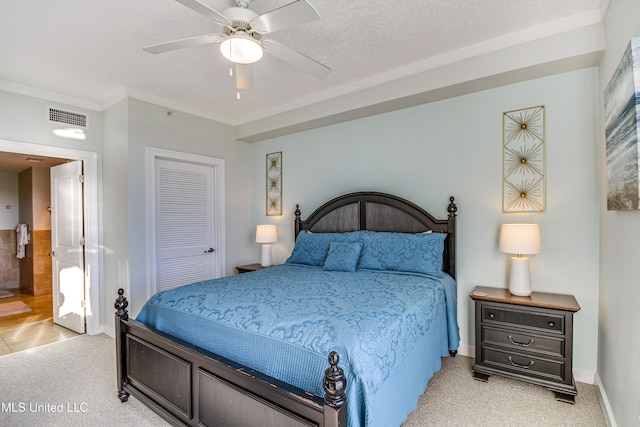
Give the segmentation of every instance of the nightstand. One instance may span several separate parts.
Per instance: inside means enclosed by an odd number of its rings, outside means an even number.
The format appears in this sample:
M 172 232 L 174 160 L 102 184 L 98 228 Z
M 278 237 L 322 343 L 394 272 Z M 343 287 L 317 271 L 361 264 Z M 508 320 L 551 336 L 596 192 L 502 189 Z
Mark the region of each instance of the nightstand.
M 239 274 L 244 273 L 250 272 L 262 269 L 263 268 L 260 263 L 254 263 L 252 264 L 244 265 L 235 267 Z
M 577 393 L 572 371 L 573 316 L 580 308 L 575 298 L 570 295 L 534 292 L 529 297 L 512 296 L 508 289 L 477 286 L 470 296 L 475 302 L 475 332 L 476 362 L 472 368 L 474 379 L 485 381 L 492 375 L 499 375 L 543 386 L 554 392 L 557 400 L 574 404 Z

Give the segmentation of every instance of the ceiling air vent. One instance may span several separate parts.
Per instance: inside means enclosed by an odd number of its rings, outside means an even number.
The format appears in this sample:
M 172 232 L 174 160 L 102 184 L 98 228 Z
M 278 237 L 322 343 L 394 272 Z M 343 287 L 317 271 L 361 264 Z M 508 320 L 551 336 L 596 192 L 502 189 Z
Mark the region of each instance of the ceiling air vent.
M 88 119 L 87 115 L 80 113 L 63 110 L 56 108 L 48 107 L 48 122 L 53 123 L 62 124 L 79 127 L 85 129 L 88 127 Z

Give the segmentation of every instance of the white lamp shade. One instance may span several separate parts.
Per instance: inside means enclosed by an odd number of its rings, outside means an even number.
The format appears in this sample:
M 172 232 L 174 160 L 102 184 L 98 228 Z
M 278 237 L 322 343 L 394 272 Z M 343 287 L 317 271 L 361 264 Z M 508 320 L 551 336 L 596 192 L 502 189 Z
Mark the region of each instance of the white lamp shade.
M 256 229 L 256 243 L 272 243 L 277 242 L 277 234 L 275 225 L 258 225 Z
M 263 56 L 264 51 L 262 46 L 259 42 L 249 35 L 240 31 L 227 37 L 221 42 L 220 47 L 221 53 L 229 60 L 235 63 L 246 64 L 254 63 L 260 60 Z
M 527 254 L 537 254 L 541 252 L 541 243 L 539 227 L 537 224 L 503 224 L 501 228 L 499 246 L 499 250 L 504 253 L 516 254 L 520 255 Z

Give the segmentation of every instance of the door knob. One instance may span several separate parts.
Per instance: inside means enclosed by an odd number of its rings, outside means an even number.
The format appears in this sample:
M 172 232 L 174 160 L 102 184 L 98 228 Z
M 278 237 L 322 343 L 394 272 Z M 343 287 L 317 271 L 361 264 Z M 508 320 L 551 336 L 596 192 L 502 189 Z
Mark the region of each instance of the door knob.
M 51 257 L 52 257 L 56 256 L 55 252 L 51 251 L 53 252 L 49 252 L 47 255 Z
M 216 250 L 212 248 L 208 248 L 210 249 L 204 251 L 204 253 L 210 253 L 215 251 Z

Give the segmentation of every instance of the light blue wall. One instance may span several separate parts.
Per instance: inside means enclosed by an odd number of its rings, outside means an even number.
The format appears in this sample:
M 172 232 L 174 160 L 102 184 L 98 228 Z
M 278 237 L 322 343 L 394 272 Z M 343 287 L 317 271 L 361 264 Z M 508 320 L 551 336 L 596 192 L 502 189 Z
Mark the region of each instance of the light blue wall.
M 534 290 L 574 294 L 582 307 L 575 317 L 575 368 L 593 373 L 596 369 L 598 282 L 598 204 L 596 155 L 598 127 L 598 71 L 593 68 L 504 87 L 261 142 L 255 145 L 253 162 L 254 224 L 273 223 L 278 225 L 279 242 L 274 245 L 274 262 L 283 263 L 293 247 L 293 213 L 296 203 L 300 204 L 304 217 L 331 198 L 350 191 L 372 190 L 393 193 L 417 203 L 439 217 L 445 217 L 448 197 L 454 195 L 458 204 L 458 251 L 459 321 L 462 338 L 461 353 L 469 353 L 473 344 L 473 308 L 468 295 L 477 284 L 505 287 L 508 256 L 499 252 L 497 246 L 498 231 L 501 223 L 528 221 L 540 223 L 543 246 L 543 253 L 530 257 Z M 538 105 L 546 105 L 546 158 L 547 212 L 540 214 L 502 214 L 502 112 Z M 265 217 L 265 153 L 283 151 L 283 216 Z M 259 246 L 254 246 L 254 259 L 259 260 Z
M 606 164 L 604 130 L 600 134 L 600 146 L 598 151 L 600 168 L 600 207 L 601 256 L 600 261 L 598 374 L 609 403 L 612 417 L 619 426 L 640 426 L 640 365 L 636 362 L 640 349 L 640 333 L 637 328 L 640 323 L 640 270 L 637 265 L 640 252 L 640 211 L 606 211 Z M 636 0 L 613 0 L 606 18 L 606 50 L 600 65 L 600 95 L 604 91 L 631 38 L 640 36 L 640 3 Z

